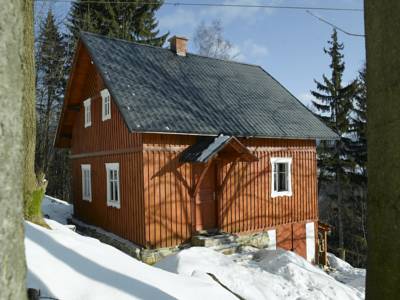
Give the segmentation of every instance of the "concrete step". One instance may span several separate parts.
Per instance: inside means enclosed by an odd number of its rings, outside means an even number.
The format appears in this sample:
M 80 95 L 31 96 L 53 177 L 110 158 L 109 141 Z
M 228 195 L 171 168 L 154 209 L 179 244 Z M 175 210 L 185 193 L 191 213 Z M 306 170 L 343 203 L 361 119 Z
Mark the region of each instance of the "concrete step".
M 229 234 L 218 234 L 212 235 L 201 234 L 193 236 L 191 242 L 193 246 L 213 247 L 227 245 L 232 243 L 236 241 L 236 236 Z

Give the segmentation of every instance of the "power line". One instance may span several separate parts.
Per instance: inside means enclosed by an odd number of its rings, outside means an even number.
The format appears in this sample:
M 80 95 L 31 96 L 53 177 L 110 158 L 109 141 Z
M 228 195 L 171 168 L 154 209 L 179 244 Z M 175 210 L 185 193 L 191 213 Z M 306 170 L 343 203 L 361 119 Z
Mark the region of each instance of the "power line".
M 326 20 L 321 17 L 314 14 L 311 11 L 307 10 L 306 11 L 307 13 L 316 18 L 322 22 L 323 22 L 331 26 L 341 32 L 350 36 L 362 37 L 366 37 L 364 36 L 366 35 L 360 34 L 351 33 L 341 28 L 330 22 Z
M 176 2 L 165 1 L 161 5 L 174 6 L 182 6 L 213 7 L 236 8 L 265 8 L 276 9 L 299 10 L 310 10 L 333 11 L 362 12 L 363 12 L 363 8 L 354 8 L 332 7 L 326 7 L 304 6 L 287 6 L 277 5 L 259 4 L 255 5 L 249 4 L 240 4 L 218 3 L 198 3 Z M 108 1 L 90 0 L 89 0 L 79 2 L 85 4 L 142 4 L 157 5 L 161 3 L 159 2 L 132 1 Z M 41 2 L 64 3 L 73 3 L 73 0 L 35 0 L 35 2 Z

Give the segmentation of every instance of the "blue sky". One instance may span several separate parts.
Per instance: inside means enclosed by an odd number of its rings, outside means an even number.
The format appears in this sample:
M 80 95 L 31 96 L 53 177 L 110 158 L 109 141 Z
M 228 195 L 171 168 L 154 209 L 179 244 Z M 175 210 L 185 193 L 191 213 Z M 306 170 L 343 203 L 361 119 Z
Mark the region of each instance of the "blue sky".
M 304 11 L 294 10 L 254 8 L 239 8 L 172 6 L 163 6 L 157 13 L 159 24 L 160 34 L 168 31 L 172 34 L 183 35 L 189 38 L 189 50 L 193 51 L 191 40 L 197 25 L 202 21 L 210 22 L 214 19 L 221 20 L 224 30 L 225 38 L 231 42 L 239 53 L 238 60 L 245 62 L 260 65 L 279 81 L 304 103 L 308 104 L 311 98 L 310 90 L 316 88 L 313 79 L 320 80 L 323 73 L 329 75 L 329 57 L 322 52 L 332 32 L 332 27 L 311 16 Z M 352 37 L 339 32 L 339 38 L 345 45 L 344 51 L 346 66 L 344 80 L 349 81 L 356 77 L 358 72 L 365 60 L 365 39 L 361 37 Z M 217 3 L 260 4 L 354 8 L 363 8 L 363 0 L 222 0 Z M 316 14 L 350 32 L 360 34 L 364 34 L 363 12 L 346 12 L 312 11 Z M 53 4 L 53 8 L 59 18 L 64 18 L 68 10 L 68 4 L 64 3 Z M 200 0 L 181 0 L 187 3 L 215 3 L 218 1 Z

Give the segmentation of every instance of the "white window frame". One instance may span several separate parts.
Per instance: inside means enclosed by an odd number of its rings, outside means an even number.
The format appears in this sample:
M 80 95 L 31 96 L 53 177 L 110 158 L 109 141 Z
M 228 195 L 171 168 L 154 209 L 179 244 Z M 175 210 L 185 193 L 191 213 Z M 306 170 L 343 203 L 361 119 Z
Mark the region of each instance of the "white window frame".
M 104 89 L 101 91 L 102 103 L 102 121 L 104 121 L 110 119 L 111 119 L 111 97 L 109 92 L 108 89 Z
M 106 180 L 107 188 L 107 206 L 118 208 L 120 208 L 121 199 L 120 186 L 120 180 L 119 163 L 107 163 L 105 164 L 106 168 L 106 172 L 107 182 Z M 117 190 L 118 199 L 111 199 L 116 195 L 111 195 L 111 190 L 110 186 L 111 184 L 110 171 L 117 171 L 117 179 L 113 179 L 113 182 L 116 182 L 116 185 L 113 187 Z
M 83 102 L 84 104 L 84 127 L 86 128 L 91 126 L 91 98 L 89 98 Z
M 292 196 L 292 158 L 290 157 L 272 157 L 271 160 L 272 169 L 271 178 L 272 176 L 271 185 L 271 197 L 288 196 Z M 274 190 L 275 184 L 275 175 L 274 177 L 275 171 L 275 164 L 277 164 L 278 163 L 287 163 L 288 165 L 288 190 L 286 191 L 276 191 Z
M 92 200 L 92 194 L 91 175 L 91 165 L 89 164 L 83 164 L 81 165 L 82 183 L 82 199 L 91 202 Z M 86 186 L 88 189 L 88 196 L 86 193 Z M 88 179 L 86 179 L 85 174 L 88 174 Z

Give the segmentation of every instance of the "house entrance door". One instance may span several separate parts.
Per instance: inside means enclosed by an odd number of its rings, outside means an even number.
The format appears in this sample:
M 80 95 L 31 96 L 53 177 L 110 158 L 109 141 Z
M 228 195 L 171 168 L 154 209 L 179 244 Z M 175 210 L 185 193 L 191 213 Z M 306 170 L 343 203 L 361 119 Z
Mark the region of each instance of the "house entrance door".
M 216 165 L 214 161 L 209 167 L 200 185 L 199 190 L 196 196 L 195 201 L 195 209 L 196 213 L 195 217 L 196 227 L 196 231 L 205 230 L 209 230 L 216 229 L 218 223 L 217 220 L 217 213 L 216 184 Z M 200 167 L 198 171 L 196 170 L 198 176 L 201 172 Z

